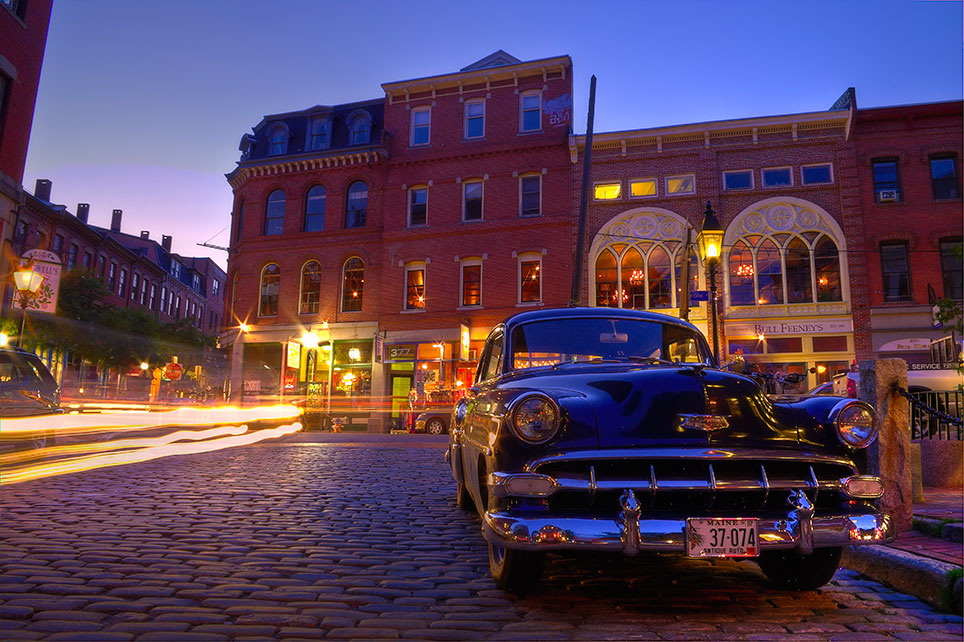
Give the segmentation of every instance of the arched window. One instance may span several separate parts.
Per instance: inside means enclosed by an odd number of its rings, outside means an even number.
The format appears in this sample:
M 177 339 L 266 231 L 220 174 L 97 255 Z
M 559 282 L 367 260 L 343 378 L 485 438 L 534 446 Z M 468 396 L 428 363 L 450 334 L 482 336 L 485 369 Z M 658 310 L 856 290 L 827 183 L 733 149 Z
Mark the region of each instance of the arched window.
M 786 264 L 787 272 L 788 302 L 793 303 L 807 303 L 813 300 L 812 290 L 810 256 L 809 248 L 800 238 L 794 237 L 787 246 Z M 777 303 L 784 303 L 780 299 Z
M 742 239 L 734 245 L 729 257 L 729 272 L 731 305 L 752 305 L 754 301 L 754 274 L 752 253 Z
M 350 185 L 348 190 L 346 211 L 345 228 L 365 227 L 367 214 L 367 209 L 368 191 L 366 183 L 362 181 L 356 181 Z
M 350 118 L 350 144 L 354 145 L 370 143 L 371 121 L 370 116 L 365 112 L 360 112 Z
M 322 231 L 324 228 L 324 224 L 326 201 L 326 193 L 325 188 L 319 185 L 314 187 L 307 193 L 304 221 L 304 232 Z
M 817 242 L 814 252 L 814 261 L 818 301 L 842 301 L 842 291 L 840 273 L 839 254 L 836 244 L 828 237 L 824 236 Z
M 280 189 L 272 191 L 267 200 L 265 214 L 264 235 L 279 235 L 283 233 L 284 229 L 284 222 L 286 198 L 283 190 Z
M 278 155 L 287 153 L 288 137 L 287 127 L 282 124 L 278 124 L 272 129 L 269 136 L 269 155 Z
M 617 298 L 617 287 L 618 279 L 616 259 L 612 252 L 608 249 L 604 249 L 597 258 L 596 265 L 596 305 L 602 307 L 618 307 Z
M 645 296 L 645 270 L 642 255 L 634 248 L 629 248 L 624 255 L 621 264 L 621 289 L 622 307 L 637 309 L 645 309 L 646 305 Z
M 277 264 L 271 263 L 263 268 L 261 276 L 259 315 L 263 317 L 270 316 L 277 316 L 278 312 L 278 305 L 280 286 L 280 270 Z
M 772 240 L 767 239 L 763 241 L 757 250 L 756 269 L 758 275 L 759 293 L 758 304 L 780 304 L 784 303 L 782 264 L 780 250 Z
M 309 261 L 303 266 L 301 276 L 301 289 L 299 314 L 316 314 L 319 310 L 321 287 L 321 265 L 316 261 Z
M 648 258 L 648 268 L 647 272 L 648 286 L 649 308 L 668 308 L 672 306 L 672 293 L 670 261 L 667 252 L 661 247 L 657 246 L 650 254 Z
M 364 263 L 359 257 L 351 257 L 345 264 L 344 269 L 342 293 L 342 311 L 360 311 L 362 308 L 362 304 L 364 277 Z

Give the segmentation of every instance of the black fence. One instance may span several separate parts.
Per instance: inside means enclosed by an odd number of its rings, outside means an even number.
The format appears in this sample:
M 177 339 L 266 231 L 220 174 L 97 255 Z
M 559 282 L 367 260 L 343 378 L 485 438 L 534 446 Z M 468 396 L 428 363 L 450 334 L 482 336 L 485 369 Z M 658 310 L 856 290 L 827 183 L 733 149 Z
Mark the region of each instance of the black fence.
M 964 423 L 961 416 L 964 411 L 964 392 L 958 391 L 936 391 L 901 393 L 909 400 L 911 439 L 964 440 Z

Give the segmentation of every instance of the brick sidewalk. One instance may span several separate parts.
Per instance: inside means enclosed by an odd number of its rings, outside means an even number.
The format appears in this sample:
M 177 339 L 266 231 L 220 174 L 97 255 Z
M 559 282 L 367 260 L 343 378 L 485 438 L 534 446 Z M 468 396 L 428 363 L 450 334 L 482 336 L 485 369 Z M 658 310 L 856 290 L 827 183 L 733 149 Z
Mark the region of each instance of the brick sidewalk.
M 959 566 L 964 566 L 964 544 L 944 539 L 914 530 L 910 530 L 901 533 L 896 541 L 889 547 Z M 964 520 L 964 494 L 961 489 L 937 488 L 924 488 L 924 501 L 914 504 L 914 518 L 926 518 L 941 521 L 945 520 L 960 521 Z

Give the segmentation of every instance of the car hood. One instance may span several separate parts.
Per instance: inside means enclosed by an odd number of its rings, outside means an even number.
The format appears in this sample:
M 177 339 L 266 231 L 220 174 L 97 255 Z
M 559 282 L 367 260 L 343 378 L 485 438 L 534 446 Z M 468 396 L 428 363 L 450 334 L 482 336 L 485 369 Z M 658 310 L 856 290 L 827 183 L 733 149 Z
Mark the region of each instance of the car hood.
M 595 420 L 599 448 L 639 447 L 663 445 L 705 445 L 759 447 L 797 446 L 800 442 L 792 404 L 772 400 L 751 380 L 742 376 L 713 369 L 690 366 L 606 364 L 602 365 L 567 365 L 554 370 L 519 373 L 502 386 L 540 390 L 556 396 L 565 407 L 568 398 L 580 397 L 589 402 Z M 684 427 L 682 415 L 718 415 L 726 418 L 728 426 L 711 432 Z

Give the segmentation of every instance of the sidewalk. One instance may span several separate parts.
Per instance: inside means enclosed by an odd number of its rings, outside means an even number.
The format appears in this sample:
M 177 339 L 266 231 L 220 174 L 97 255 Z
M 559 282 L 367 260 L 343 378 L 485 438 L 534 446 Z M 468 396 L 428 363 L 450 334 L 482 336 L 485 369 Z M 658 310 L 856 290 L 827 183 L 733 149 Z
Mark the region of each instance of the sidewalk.
M 896 542 L 888 545 L 851 548 L 845 554 L 843 566 L 890 585 L 896 589 L 919 598 L 946 611 L 961 613 L 963 596 L 961 575 L 964 564 L 964 548 L 961 525 L 964 520 L 964 494 L 960 489 L 924 488 L 924 500 L 914 504 L 914 529 L 900 534 Z

